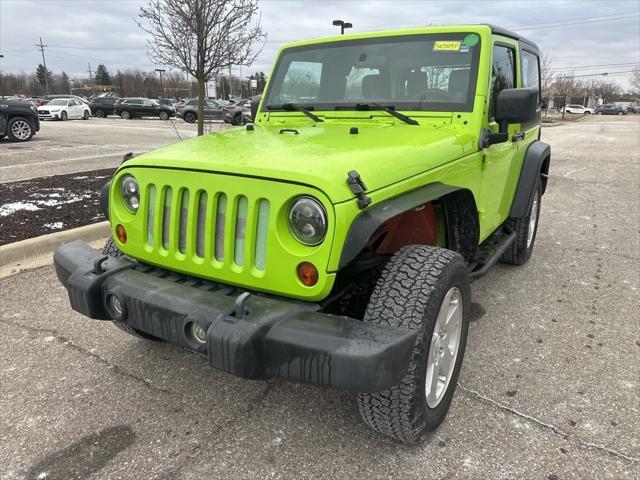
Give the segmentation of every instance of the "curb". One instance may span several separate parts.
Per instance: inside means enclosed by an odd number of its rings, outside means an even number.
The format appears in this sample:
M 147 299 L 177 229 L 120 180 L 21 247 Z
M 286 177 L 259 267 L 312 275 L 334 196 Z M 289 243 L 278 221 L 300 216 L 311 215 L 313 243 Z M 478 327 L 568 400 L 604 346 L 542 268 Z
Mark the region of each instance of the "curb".
M 105 221 L 99 223 L 32 238 L 2 246 L 0 246 L 0 267 L 25 261 L 30 258 L 50 254 L 61 245 L 68 243 L 74 240 L 81 240 L 88 243 L 103 239 L 110 235 L 110 223 Z

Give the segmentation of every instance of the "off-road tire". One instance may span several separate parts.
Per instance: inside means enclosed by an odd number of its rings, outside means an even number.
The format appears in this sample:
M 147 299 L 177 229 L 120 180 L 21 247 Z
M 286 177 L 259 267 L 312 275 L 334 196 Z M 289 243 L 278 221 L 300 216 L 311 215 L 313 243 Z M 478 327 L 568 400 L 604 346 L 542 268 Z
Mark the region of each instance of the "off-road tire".
M 184 116 L 184 121 L 188 123 L 195 123 L 197 119 L 197 115 L 196 114 L 191 112 L 187 112 Z
M 358 394 L 357 403 L 362 418 L 369 427 L 382 434 L 408 444 L 420 443 L 427 433 L 436 429 L 445 418 L 454 393 L 465 350 L 470 310 L 470 283 L 467 266 L 462 256 L 450 250 L 430 246 L 412 245 L 404 247 L 395 253 L 384 269 L 375 287 L 365 314 L 364 321 L 379 325 L 405 328 L 420 331 L 414 346 L 408 370 L 398 385 L 382 392 Z M 458 352 L 448 386 L 440 402 L 433 409 L 427 406 L 425 388 L 427 360 L 435 323 L 445 294 L 454 286 L 461 291 L 463 312 Z
M 514 218 L 509 218 L 504 224 L 507 229 L 516 233 L 516 239 L 506 251 L 501 258 L 501 262 L 516 265 L 521 265 L 527 262 L 531 256 L 535 242 L 540 214 L 541 202 L 542 183 L 540 178 L 538 178 L 532 200 L 528 208 L 526 217 Z M 530 245 L 527 246 L 529 231 L 531 223 L 532 207 L 535 199 L 537 199 L 537 209 L 533 235 Z
M 100 118 L 105 118 L 106 116 L 106 114 L 104 110 L 102 109 L 96 109 L 94 115 L 95 117 Z
M 147 333 L 134 328 L 124 322 L 112 319 L 114 325 L 121 330 L 135 337 L 141 338 L 152 341 L 159 342 L 163 340 Z M 124 254 L 116 245 L 113 238 L 109 238 L 102 250 L 103 255 L 106 255 L 115 258 L 119 258 L 125 256 Z
M 161 111 L 159 114 L 159 118 L 164 121 L 168 120 L 170 117 L 169 113 L 165 111 Z
M 30 121 L 23 117 L 12 117 L 7 124 L 6 134 L 9 139 L 14 142 L 25 142 L 31 140 L 34 134 L 34 127 Z

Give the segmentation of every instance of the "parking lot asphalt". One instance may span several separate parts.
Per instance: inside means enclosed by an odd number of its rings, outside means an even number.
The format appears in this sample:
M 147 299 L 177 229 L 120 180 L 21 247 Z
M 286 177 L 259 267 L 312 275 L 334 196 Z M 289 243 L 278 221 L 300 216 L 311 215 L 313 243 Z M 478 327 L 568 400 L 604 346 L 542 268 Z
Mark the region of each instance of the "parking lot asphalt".
M 473 285 L 473 308 L 467 352 L 450 413 L 444 424 L 423 445 L 409 448 L 374 434 L 360 422 L 353 395 L 278 381 L 246 381 L 209 368 L 205 359 L 172 346 L 131 338 L 107 322 L 91 321 L 73 312 L 51 266 L 0 280 L 0 479 L 90 479 L 321 478 L 618 479 L 640 479 L 640 330 L 637 311 L 640 306 L 640 117 L 594 118 L 543 130 L 543 140 L 553 145 L 549 188 L 543 200 L 536 248 L 530 262 L 522 267 L 499 265 Z
M 93 117 L 87 121 L 79 120 L 61 121 L 42 121 L 40 130 L 31 141 L 24 143 L 12 143 L 5 139 L 0 141 L 0 183 L 58 174 L 71 173 L 114 167 L 120 163 L 124 154 L 129 152 L 140 153 L 188 138 L 195 136 L 197 130 L 196 125 L 186 123 L 180 119 L 172 119 L 167 121 L 148 119 L 123 120 L 114 116 L 101 119 Z M 220 122 L 206 123 L 206 131 L 215 131 L 227 126 Z

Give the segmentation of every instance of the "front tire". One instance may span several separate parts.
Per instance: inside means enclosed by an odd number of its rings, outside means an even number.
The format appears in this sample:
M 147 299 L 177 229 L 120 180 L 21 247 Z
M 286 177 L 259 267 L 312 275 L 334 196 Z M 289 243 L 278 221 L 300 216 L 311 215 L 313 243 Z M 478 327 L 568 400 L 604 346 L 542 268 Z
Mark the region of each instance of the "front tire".
M 159 117 L 161 120 L 165 120 L 165 121 L 169 119 L 169 115 L 168 112 L 162 111 L 159 113 Z
M 462 256 L 454 251 L 429 246 L 414 245 L 401 248 L 386 265 L 373 291 L 363 320 L 378 325 L 406 328 L 419 331 L 408 369 L 399 384 L 385 391 L 358 394 L 358 408 L 365 423 L 375 431 L 405 443 L 413 444 L 421 442 L 427 433 L 436 429 L 444 420 L 452 400 L 466 347 L 470 309 L 470 283 L 467 266 Z
M 197 115 L 195 113 L 189 112 L 184 115 L 184 121 L 188 123 L 195 123 L 197 119 Z
M 125 322 L 112 319 L 113 324 L 119 329 L 132 336 L 156 342 L 163 341 L 159 338 L 132 327 Z M 113 258 L 119 258 L 124 256 L 124 253 L 118 248 L 113 239 L 110 237 L 103 248 L 102 252 L 103 254 Z
M 531 256 L 533 249 L 537 232 L 541 204 L 542 190 L 542 183 L 539 177 L 538 177 L 533 197 L 529 206 L 527 216 L 519 218 L 510 218 L 505 222 L 505 226 L 512 231 L 516 231 L 516 239 L 505 252 L 501 260 L 504 263 L 516 265 L 521 265 L 527 262 Z
M 235 126 L 241 126 L 242 124 L 242 115 L 240 114 L 236 114 L 233 118 L 232 124 Z
M 132 118 L 130 112 L 125 110 L 123 110 L 122 112 L 121 110 L 120 117 L 123 119 L 128 120 Z
M 102 109 L 97 109 L 94 114 L 96 118 L 105 118 L 106 116 L 106 114 L 104 110 Z
M 60 119 L 61 121 L 65 121 L 68 120 L 68 115 L 66 111 L 62 111 L 60 115 Z
M 7 125 L 7 131 L 6 133 L 9 139 L 14 142 L 24 142 L 28 141 L 33 137 L 34 133 L 33 127 L 29 121 L 22 117 L 15 117 L 10 119 Z

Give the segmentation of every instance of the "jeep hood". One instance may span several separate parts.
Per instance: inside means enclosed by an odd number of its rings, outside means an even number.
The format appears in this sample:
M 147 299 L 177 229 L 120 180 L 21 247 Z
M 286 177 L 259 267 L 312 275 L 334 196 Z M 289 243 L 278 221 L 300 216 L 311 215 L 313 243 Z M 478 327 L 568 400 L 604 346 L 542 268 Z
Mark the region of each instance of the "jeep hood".
M 284 131 L 284 125 L 256 126 L 253 131 L 237 128 L 188 140 L 141 155 L 127 162 L 126 167 L 142 166 L 197 170 L 257 177 L 304 184 L 320 189 L 335 203 L 351 199 L 353 195 L 346 183 L 348 171 L 356 170 L 366 184 L 369 192 L 382 188 L 461 157 L 464 148 L 451 125 L 400 125 L 382 122 L 358 123 L 359 134 L 350 134 L 351 123 L 328 122 L 291 127 L 292 131 Z

